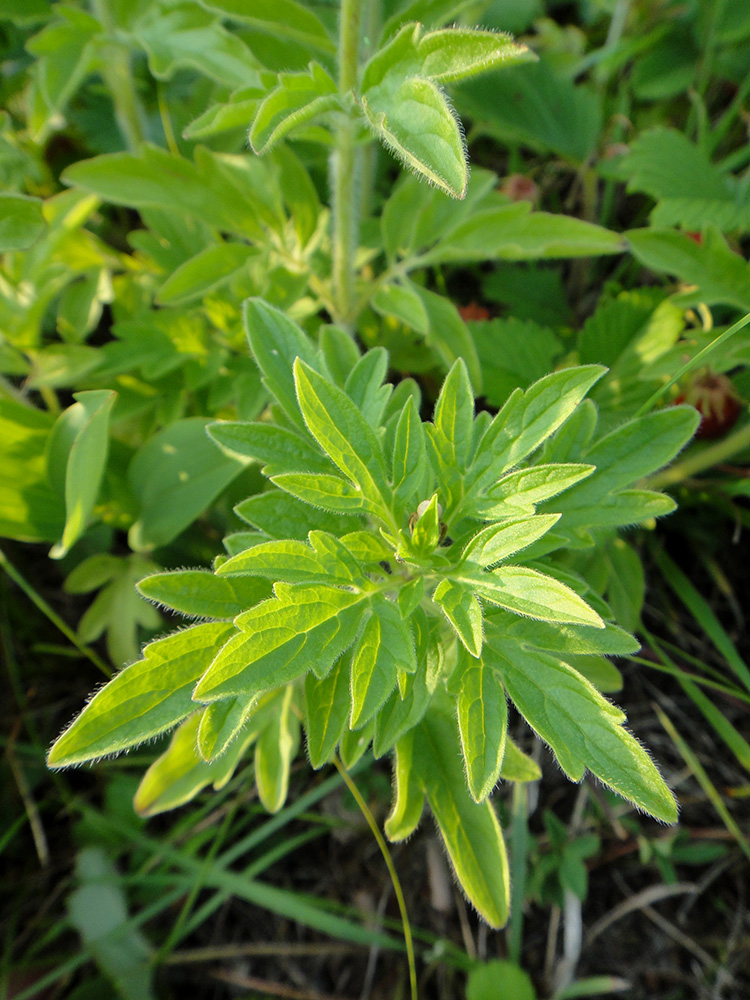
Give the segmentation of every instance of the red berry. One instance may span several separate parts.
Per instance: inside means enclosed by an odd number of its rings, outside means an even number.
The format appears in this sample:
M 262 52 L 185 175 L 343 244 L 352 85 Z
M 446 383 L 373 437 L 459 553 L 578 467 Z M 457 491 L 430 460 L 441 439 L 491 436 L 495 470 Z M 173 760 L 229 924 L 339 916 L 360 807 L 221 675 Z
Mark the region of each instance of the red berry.
M 742 410 L 742 405 L 729 378 L 724 375 L 705 372 L 695 378 L 682 394 L 676 398 L 675 403 L 687 403 L 695 407 L 701 414 L 701 420 L 695 438 L 708 440 L 720 437 L 732 428 L 737 421 Z

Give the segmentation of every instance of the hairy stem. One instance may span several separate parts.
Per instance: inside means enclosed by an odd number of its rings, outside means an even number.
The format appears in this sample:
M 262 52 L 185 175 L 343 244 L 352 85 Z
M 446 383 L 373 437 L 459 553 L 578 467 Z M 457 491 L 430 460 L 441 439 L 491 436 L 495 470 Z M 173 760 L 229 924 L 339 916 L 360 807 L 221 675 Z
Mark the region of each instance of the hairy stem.
M 361 152 L 356 145 L 357 122 L 352 116 L 342 113 L 336 134 L 335 147 L 331 159 L 331 196 L 333 215 L 333 301 L 336 321 L 347 327 L 352 324 L 354 310 L 354 257 L 357 245 L 359 216 L 358 185 L 361 168 Z M 348 101 L 357 81 L 362 0 L 341 0 L 339 46 L 339 92 L 344 101 Z

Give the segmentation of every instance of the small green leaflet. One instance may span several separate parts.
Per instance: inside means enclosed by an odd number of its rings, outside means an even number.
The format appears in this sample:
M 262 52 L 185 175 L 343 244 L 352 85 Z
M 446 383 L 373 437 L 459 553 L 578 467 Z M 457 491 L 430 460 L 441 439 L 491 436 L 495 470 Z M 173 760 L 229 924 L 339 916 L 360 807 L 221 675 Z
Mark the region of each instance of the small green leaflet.
M 294 687 L 289 685 L 275 695 L 273 701 L 273 709 L 269 714 L 268 724 L 261 731 L 255 747 L 255 777 L 260 799 L 267 811 L 273 814 L 279 811 L 286 801 L 291 763 L 299 747 L 299 733 L 300 725 L 294 710 Z
M 536 515 L 487 526 L 483 529 L 468 542 L 461 555 L 461 562 L 484 568 L 491 566 L 511 556 L 545 535 L 559 520 L 560 514 Z
M 433 595 L 433 599 L 442 609 L 461 641 L 472 656 L 478 657 L 481 652 L 483 639 L 482 608 L 474 593 L 471 581 L 467 584 L 448 579 L 440 582 Z
M 264 542 L 229 559 L 216 569 L 216 575 L 222 577 L 238 574 L 245 574 L 288 583 L 326 582 L 337 585 L 366 586 L 367 582 L 353 557 L 338 538 L 325 532 L 311 531 L 309 535 L 309 544 L 294 540 Z
M 345 730 L 350 710 L 350 663 L 348 655 L 344 655 L 337 662 L 325 678 L 319 679 L 312 673 L 308 673 L 305 678 L 305 724 L 308 754 L 313 767 L 319 768 L 330 760 Z
M 216 791 L 223 787 L 230 779 L 255 734 L 250 734 L 235 741 L 226 754 L 210 763 L 201 758 L 197 750 L 197 735 L 202 713 L 196 712 L 175 731 L 166 751 L 148 768 L 137 790 L 133 803 L 136 812 L 143 817 L 150 817 L 175 808 L 192 800 L 200 790 L 211 783 Z
M 519 647 L 508 652 L 506 644 L 487 643 L 486 658 L 500 675 L 512 700 L 530 725 L 552 748 L 562 768 L 571 780 L 580 781 L 586 768 L 620 794 L 659 819 L 671 823 L 677 820 L 677 807 L 673 797 L 650 758 L 637 741 L 623 728 L 624 714 L 607 700 L 586 680 L 566 663 L 546 653 L 528 651 Z
M 145 649 L 143 658 L 120 672 L 103 689 L 99 691 L 73 723 L 54 744 L 48 755 L 48 766 L 55 768 L 92 760 L 107 754 L 120 752 L 145 741 L 169 729 L 192 713 L 196 707 L 191 697 L 193 686 L 218 652 L 236 630 L 232 624 L 210 623 L 195 626 L 149 644 Z
M 340 106 L 337 84 L 331 76 L 317 63 L 311 61 L 308 73 L 279 73 L 278 86 L 268 94 L 259 107 L 249 133 L 250 145 L 255 153 L 263 154 L 295 128 L 309 123 Z
M 351 694 L 352 704 L 350 728 L 357 729 L 369 722 L 391 693 L 397 682 L 399 669 L 411 675 L 417 668 L 416 653 L 412 633 L 407 623 L 403 621 L 398 606 L 394 603 L 381 598 L 373 601 L 371 616 L 368 620 L 352 654 L 351 673 Z

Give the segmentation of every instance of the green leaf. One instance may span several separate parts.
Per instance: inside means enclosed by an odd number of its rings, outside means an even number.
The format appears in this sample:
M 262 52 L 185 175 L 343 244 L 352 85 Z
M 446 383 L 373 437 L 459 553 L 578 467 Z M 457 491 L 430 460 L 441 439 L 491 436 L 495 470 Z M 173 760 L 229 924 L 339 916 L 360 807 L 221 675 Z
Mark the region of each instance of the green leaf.
M 455 581 L 473 590 L 482 598 L 518 614 L 545 621 L 577 624 L 605 628 L 604 623 L 598 614 L 571 589 L 552 577 L 524 566 L 503 566 L 490 572 L 470 575 L 464 569 Z
M 590 475 L 595 471 L 595 466 L 577 463 L 561 463 L 535 465 L 506 475 L 486 491 L 488 501 L 485 514 L 496 516 L 511 516 L 517 511 L 533 511 L 536 505 L 561 493 Z
M 48 481 L 46 447 L 54 421 L 49 414 L 11 399 L 0 399 L 0 464 L 4 473 L 0 477 L 0 535 L 26 541 L 54 541 L 64 529 L 65 511 L 61 488 L 55 490 Z
M 732 250 L 715 227 L 709 225 L 704 232 L 701 244 L 696 243 L 689 235 L 672 229 L 656 228 L 630 230 L 625 235 L 632 252 L 638 261 L 654 271 L 674 275 L 689 287 L 679 292 L 673 300 L 683 306 L 703 302 L 709 305 L 720 303 L 731 305 L 745 312 L 750 311 L 750 264 L 741 256 Z
M 244 303 L 243 319 L 251 351 L 263 375 L 263 383 L 282 408 L 287 417 L 306 434 L 306 428 L 297 403 L 294 377 L 292 367 L 297 356 L 311 365 L 316 364 L 316 354 L 311 342 L 303 330 L 280 310 L 258 298 L 250 298 Z
M 352 522 L 349 516 L 343 516 L 311 506 L 278 489 L 272 489 L 266 492 L 249 497 L 235 507 L 235 511 L 243 520 L 272 538 L 292 538 L 306 540 L 311 529 L 324 530 L 339 535 L 351 530 Z
M 61 541 L 50 550 L 51 558 L 61 558 L 67 554 L 75 543 L 84 533 L 92 514 L 106 466 L 109 444 L 109 418 L 117 393 L 104 390 L 93 390 L 74 394 L 75 403 L 61 417 L 50 438 L 51 458 L 61 459 L 62 455 L 54 456 L 55 446 L 68 453 L 65 468 L 65 494 L 66 520 Z M 65 422 L 65 428 L 60 427 L 60 422 Z M 66 445 L 72 436 L 72 444 Z
M 284 472 L 330 473 L 333 469 L 331 462 L 309 440 L 298 433 L 275 424 L 227 421 L 210 424 L 207 429 L 209 435 L 222 449 L 226 454 L 243 459 L 251 459 L 262 463 L 264 475 L 269 476 Z
M 179 570 L 171 572 L 157 573 L 140 580 L 136 588 L 147 599 L 188 616 L 219 619 L 231 619 L 269 596 L 269 587 L 264 581 L 241 577 L 228 578 L 203 570 Z
M 454 364 L 444 382 L 436 403 L 432 425 L 426 427 L 432 446 L 432 453 L 444 480 L 447 472 L 450 483 L 450 473 L 464 474 L 469 461 L 473 433 L 474 395 L 465 363 L 459 358 Z
M 437 243 L 434 248 L 422 255 L 421 263 L 432 265 L 449 262 L 499 260 L 513 261 L 553 259 L 616 253 L 623 253 L 628 247 L 622 235 L 586 221 L 567 216 L 533 211 L 529 202 L 515 202 L 474 212 L 470 218 Z
M 381 598 L 373 601 L 372 614 L 368 620 L 352 654 L 351 671 L 351 706 L 350 729 L 357 729 L 369 722 L 391 693 L 396 684 L 399 670 L 412 674 L 417 668 L 414 640 L 409 625 L 402 620 L 397 604 Z
M 584 85 L 575 85 L 570 76 L 557 70 L 547 58 L 534 64 L 515 66 L 512 72 L 470 81 L 457 89 L 457 103 L 460 110 L 472 119 L 472 127 L 480 134 L 490 135 L 504 146 L 523 146 L 542 153 L 552 152 L 575 164 L 582 164 L 597 146 L 602 132 L 602 98 Z
M 592 685 L 566 663 L 548 654 L 517 649 L 510 656 L 497 644 L 487 643 L 488 661 L 498 670 L 511 698 L 529 724 L 552 748 L 563 770 L 573 781 L 580 781 L 587 767 L 606 784 L 641 808 L 665 822 L 676 822 L 677 807 L 673 797 L 650 758 L 637 741 L 621 726 L 625 718 L 622 712 L 605 699 Z
M 241 243 L 225 243 L 221 242 L 206 248 L 179 267 L 168 278 L 160 288 L 156 298 L 157 303 L 163 305 L 181 305 L 200 299 L 229 282 L 235 274 L 243 268 L 248 260 L 260 252 L 255 248 Z
M 446 297 L 410 283 L 409 287 L 413 289 L 421 300 L 427 314 L 429 325 L 429 332 L 426 338 L 427 344 L 435 349 L 446 367 L 450 367 L 460 358 L 464 361 L 475 392 L 482 393 L 482 372 L 477 353 L 472 338 L 455 305 Z
M 216 569 L 216 575 L 220 578 L 235 574 L 245 574 L 288 583 L 304 583 L 321 582 L 335 585 L 360 587 L 366 585 L 367 579 L 342 542 L 332 534 L 312 530 L 309 534 L 310 545 L 297 540 L 277 540 L 261 543 L 229 559 Z
M 83 643 L 94 643 L 105 632 L 107 650 L 110 660 L 117 665 L 128 664 L 139 658 L 142 644 L 141 627 L 152 633 L 164 624 L 157 610 L 141 599 L 135 588 L 137 581 L 158 567 L 136 552 L 126 557 L 95 555 L 83 560 L 65 580 L 64 589 L 70 593 L 81 593 L 102 588 L 79 621 L 77 635 Z
M 443 660 L 443 651 L 438 641 L 426 636 L 427 649 L 419 653 L 420 666 L 415 673 L 406 677 L 403 688 L 399 687 L 392 693 L 377 715 L 373 752 L 376 758 L 381 757 L 401 741 L 403 736 L 420 722 L 428 708 L 438 680 Z
M 651 214 L 653 226 L 675 226 L 686 230 L 699 231 L 707 224 L 713 224 L 725 231 L 750 228 L 750 199 L 746 188 L 738 185 L 734 191 L 731 179 L 712 163 L 706 153 L 681 132 L 673 128 L 655 127 L 640 133 L 618 166 L 618 175 L 628 179 L 628 191 L 644 191 L 658 202 Z
M 381 424 L 384 412 L 393 390 L 390 384 L 383 384 L 387 374 L 389 361 L 388 352 L 381 346 L 369 350 L 357 360 L 346 378 L 345 391 L 359 409 L 367 422 L 373 427 L 377 427 Z
M 467 1000 L 495 1000 L 499 997 L 511 997 L 515 1000 L 537 1000 L 537 996 L 529 975 L 511 960 L 494 960 L 472 968 L 467 983 Z
M 505 751 L 500 770 L 500 777 L 505 780 L 517 782 L 527 782 L 539 780 L 542 776 L 541 768 L 533 759 L 521 751 L 508 736 L 505 743 Z
M 177 421 L 150 438 L 134 457 L 128 468 L 128 481 L 140 505 L 140 518 L 130 529 L 129 540 L 132 548 L 139 550 L 150 549 L 167 543 L 188 527 L 242 470 L 241 463 L 222 454 L 213 444 L 206 433 L 207 420 L 201 417 L 192 417 Z
M 370 502 L 359 489 L 341 477 L 321 474 L 285 473 L 273 477 L 272 481 L 283 490 L 308 503 L 324 510 L 342 514 L 360 514 L 366 512 L 377 514 L 381 512 L 381 505 Z
M 442 83 L 456 81 L 509 64 L 513 64 L 523 61 L 535 61 L 536 57 L 525 45 L 515 43 L 509 35 L 476 29 L 455 27 L 426 33 L 417 43 L 417 56 L 421 64 L 419 74 Z
M 429 333 L 429 322 L 427 313 L 419 295 L 407 284 L 385 284 L 380 286 L 370 300 L 370 305 L 378 314 L 388 317 L 392 317 L 408 326 L 424 336 Z
M 204 7 L 279 38 L 294 41 L 308 48 L 331 54 L 335 53 L 335 46 L 328 34 L 324 25 L 313 11 L 295 0 L 253 0 L 252 7 L 248 6 L 246 0 L 198 0 Z
M 317 769 L 330 761 L 344 731 L 350 711 L 350 673 L 348 657 L 342 656 L 325 678 L 319 679 L 309 672 L 305 678 L 305 727 L 307 734 L 307 749 L 312 766 Z
M 528 319 L 511 317 L 479 321 L 470 321 L 470 329 L 481 364 L 483 377 L 483 394 L 491 406 L 500 409 L 512 391 L 518 388 L 526 389 L 535 381 L 555 369 L 557 360 L 564 354 L 563 345 L 550 328 Z M 503 299 L 502 272 L 496 271 L 484 281 L 485 295 L 492 299 Z M 519 274 L 518 269 L 508 268 L 505 274 L 515 293 Z M 547 301 L 527 303 L 531 309 L 548 309 Z M 545 281 L 553 281 L 557 273 L 546 269 L 543 273 Z M 524 279 L 534 282 L 536 277 L 529 268 L 522 273 Z M 540 288 L 538 297 L 550 300 L 554 297 Z M 500 286 L 497 294 L 492 287 L 493 279 Z M 555 302 L 550 302 L 549 307 L 554 310 Z M 581 362 L 592 359 L 580 357 Z
M 564 525 L 568 518 L 575 519 L 579 508 L 606 504 L 616 492 L 660 468 L 672 459 L 693 435 L 699 421 L 699 414 L 690 406 L 673 406 L 628 421 L 597 441 L 585 454 L 586 461 L 596 466 L 596 472 L 584 481 L 574 486 L 555 502 L 556 509 L 565 515 Z
M 229 184 L 229 176 L 221 172 L 218 154 L 206 153 L 194 163 L 157 147 L 144 144 L 137 155 L 126 153 L 105 154 L 89 160 L 79 162 L 66 169 L 62 178 L 64 183 L 83 188 L 112 203 L 137 208 L 155 208 L 184 215 L 188 206 L 190 215 L 212 227 L 260 240 L 264 240 L 264 231 L 258 220 L 268 211 L 250 187 L 243 191 Z M 220 176 L 226 181 L 218 188 L 211 182 Z M 208 170 L 212 165 L 217 176 L 213 179 Z
M 424 427 L 418 413 L 415 400 L 411 396 L 403 407 L 396 426 L 393 448 L 391 474 L 395 498 L 406 506 L 414 498 L 418 498 L 424 485 L 427 472 L 427 454 Z
M 488 637 L 491 633 L 499 643 L 504 635 L 523 645 L 543 650 L 576 655 L 615 655 L 626 656 L 638 651 L 640 644 L 636 638 L 618 627 L 607 622 L 604 628 L 593 629 L 589 626 L 560 623 L 553 623 L 515 616 L 509 613 L 494 609 L 486 616 L 486 629 Z
M 395 794 L 391 811 L 385 823 L 386 834 L 393 843 L 405 840 L 414 832 L 420 821 L 424 807 L 425 793 L 413 766 L 414 731 L 408 733 L 397 743 L 394 756 L 394 776 Z
M 370 129 L 405 165 L 454 198 L 465 197 L 468 180 L 468 169 L 463 138 L 459 124 L 441 90 L 429 80 L 410 76 L 391 88 L 386 85 L 368 90 L 361 100 L 361 106 Z
M 434 707 L 413 731 L 413 768 L 424 790 L 459 881 L 469 900 L 492 927 L 501 927 L 508 918 L 510 883 L 507 858 L 501 827 L 489 801 L 478 804 L 472 799 L 466 787 L 455 721 L 448 712 Z
M 443 579 L 434 592 L 433 599 L 442 609 L 461 641 L 472 656 L 477 657 L 481 654 L 483 638 L 482 617 L 482 609 L 473 591 L 473 587 L 450 579 Z
M 223 756 L 209 763 L 201 758 L 197 749 L 197 733 L 202 713 L 196 712 L 175 732 L 168 748 L 146 771 L 134 798 L 134 809 L 141 817 L 150 817 L 178 807 L 192 800 L 200 790 L 211 783 L 216 791 L 223 787 L 230 779 L 254 735 L 236 740 Z
M 382 452 L 376 435 L 356 405 L 347 394 L 321 376 L 298 358 L 294 364 L 294 375 L 299 406 L 309 431 L 342 472 L 358 487 L 369 501 L 387 505 L 391 499 Z
M 133 35 L 147 52 L 150 72 L 159 79 L 171 79 L 180 68 L 196 69 L 218 83 L 231 87 L 245 86 L 260 65 L 241 38 L 222 27 L 217 18 L 211 16 L 196 4 L 183 2 L 169 5 L 151 5 L 143 17 L 138 19 Z
M 461 561 L 482 568 L 486 568 L 506 559 L 545 535 L 559 519 L 558 514 L 532 516 L 488 526 L 483 529 L 466 544 L 461 555 Z
M 507 728 L 507 704 L 504 690 L 495 671 L 480 658 L 476 659 L 463 654 L 459 665 L 460 679 L 457 701 L 458 726 L 469 791 L 476 802 L 481 802 L 490 794 L 498 779 L 505 751 Z
M 263 700 L 257 696 L 230 698 L 211 703 L 201 713 L 197 736 L 197 753 L 204 762 L 211 763 L 221 757 L 242 731 L 243 743 L 246 743 L 249 736 L 256 737 L 263 725 L 263 720 L 259 725 L 258 716 L 264 714 L 257 709 L 269 700 L 268 695 Z M 245 726 L 252 715 L 252 724 L 249 728 Z
M 268 812 L 276 814 L 283 806 L 287 798 L 290 767 L 299 745 L 299 723 L 294 710 L 294 687 L 289 685 L 276 696 L 269 723 L 261 732 L 255 747 L 255 776 L 260 800 Z
M 307 73 L 281 73 L 278 77 L 278 85 L 260 104 L 249 133 L 249 140 L 255 154 L 262 154 L 297 127 L 308 124 L 340 106 L 338 91 L 335 81 L 318 63 L 312 62 Z
M 55 768 L 92 760 L 107 754 L 120 752 L 164 732 L 189 715 L 196 707 L 191 697 L 193 686 L 216 654 L 235 631 L 231 624 L 209 623 L 195 626 L 149 644 L 144 650 L 143 658 L 120 672 L 102 689 L 98 692 L 72 724 L 54 744 L 48 755 L 48 766 Z
M 542 378 L 523 393 L 518 391 L 512 395 L 487 429 L 476 448 L 474 461 L 468 473 L 466 491 L 471 498 L 498 479 L 502 474 L 518 464 L 544 442 L 571 414 L 591 387 L 606 372 L 601 366 L 591 365 L 557 371 Z
M 42 200 L 10 192 L 1 192 L 0 197 L 0 252 L 23 250 L 33 245 L 46 229 L 46 223 L 42 212 Z
M 289 682 L 313 669 L 317 676 L 324 676 L 336 660 L 354 641 L 363 614 L 366 595 L 346 590 L 318 585 L 288 585 L 276 583 L 274 597 L 239 616 L 234 622 L 241 631 L 217 655 L 195 689 L 194 700 L 208 702 L 234 695 L 260 693 L 270 685 L 278 686 Z

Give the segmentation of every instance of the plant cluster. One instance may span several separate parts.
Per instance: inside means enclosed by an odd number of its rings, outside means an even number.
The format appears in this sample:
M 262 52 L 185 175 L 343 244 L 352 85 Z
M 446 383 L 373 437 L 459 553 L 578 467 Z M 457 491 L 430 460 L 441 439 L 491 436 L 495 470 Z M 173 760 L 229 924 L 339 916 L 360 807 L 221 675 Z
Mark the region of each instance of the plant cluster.
M 638 546 L 621 531 L 652 528 L 677 505 L 661 488 L 677 487 L 681 505 L 748 525 L 746 477 L 736 471 L 748 454 L 749 343 L 750 269 L 742 250 L 750 222 L 750 171 L 742 118 L 750 89 L 750 18 L 703 2 L 577 6 L 578 24 L 562 27 L 558 3 L 442 0 L 59 0 L 0 0 L 3 111 L 0 120 L 0 537 L 45 546 L 64 591 L 82 609 L 73 642 L 110 673 L 88 645 L 103 639 L 116 672 L 48 751 L 53 770 L 107 757 L 172 732 L 170 743 L 149 757 L 134 803 L 144 818 L 176 808 L 210 785 L 221 796 L 248 757 L 260 801 L 268 812 L 285 815 L 291 766 L 302 748 L 316 770 L 332 762 L 351 770 L 367 757 L 392 759 L 395 794 L 385 831 L 393 842 L 408 838 L 429 805 L 463 891 L 489 925 L 502 926 L 511 913 L 509 864 L 493 792 L 501 780 L 513 784 L 514 811 L 541 769 L 514 740 L 513 711 L 548 745 L 566 776 L 579 783 L 587 772 L 639 809 L 669 824 L 677 821 L 676 799 L 608 696 L 623 684 L 611 657 L 634 657 L 642 634 L 743 767 L 750 759 L 745 738 L 640 622 L 646 583 Z M 593 834 L 569 834 L 548 810 L 549 853 L 535 861 L 528 892 L 559 905 L 584 897 Z M 658 569 L 737 675 L 737 684 L 715 670 L 704 683 L 746 701 L 750 675 L 719 624 L 665 554 L 656 552 Z M 80 882 L 115 878 L 108 859 L 84 853 Z M 520 899 L 511 918 L 511 959 L 518 962 Z M 659 845 L 660 871 L 673 873 L 668 847 Z M 502 966 L 496 982 L 515 982 L 516 966 Z M 524 855 L 512 876 L 522 896 Z

